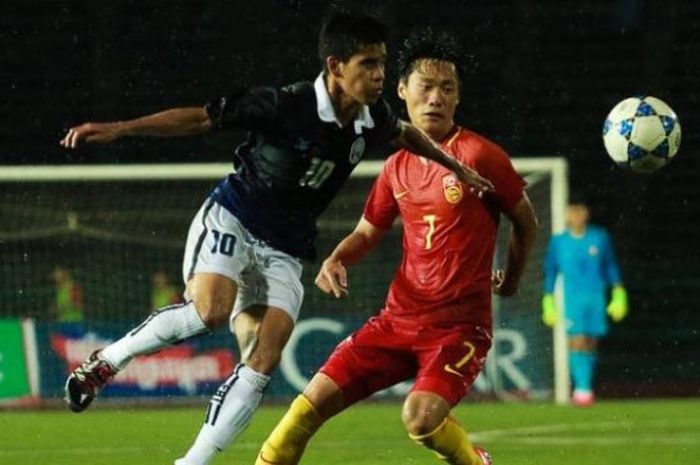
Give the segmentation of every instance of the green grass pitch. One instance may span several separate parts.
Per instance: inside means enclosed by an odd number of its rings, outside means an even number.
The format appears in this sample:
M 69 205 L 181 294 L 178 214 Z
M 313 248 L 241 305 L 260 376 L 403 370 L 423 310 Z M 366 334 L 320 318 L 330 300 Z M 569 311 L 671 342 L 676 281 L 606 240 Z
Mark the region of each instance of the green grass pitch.
M 455 414 L 470 431 L 474 440 L 492 452 L 495 465 L 689 465 L 700 464 L 700 400 L 601 402 L 590 408 L 558 407 L 550 404 L 466 403 L 456 408 Z M 59 411 L 0 412 L 0 465 L 56 465 L 84 463 L 92 465 L 169 465 L 189 446 L 203 420 L 204 400 L 201 408 L 181 408 L 150 410 L 111 409 L 99 408 L 81 414 Z M 443 463 L 408 439 L 400 421 L 400 405 L 392 403 L 364 403 L 353 408 L 329 422 L 310 443 L 302 463 L 330 465 L 342 464 L 373 465 L 436 464 Z M 214 464 L 253 464 L 260 444 L 283 413 L 284 407 L 261 408 L 249 428 L 229 450 L 217 458 Z

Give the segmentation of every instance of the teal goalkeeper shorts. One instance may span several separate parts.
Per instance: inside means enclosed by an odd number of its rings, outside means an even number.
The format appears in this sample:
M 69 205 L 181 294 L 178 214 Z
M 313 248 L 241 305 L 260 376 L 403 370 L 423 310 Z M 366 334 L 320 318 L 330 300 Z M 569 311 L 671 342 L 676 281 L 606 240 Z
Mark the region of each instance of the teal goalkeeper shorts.
M 608 325 L 606 311 L 605 300 L 601 295 L 601 298 L 579 298 L 568 299 L 565 307 L 565 311 L 567 332 L 570 335 L 581 335 L 593 337 L 601 337 L 607 334 L 608 330 Z

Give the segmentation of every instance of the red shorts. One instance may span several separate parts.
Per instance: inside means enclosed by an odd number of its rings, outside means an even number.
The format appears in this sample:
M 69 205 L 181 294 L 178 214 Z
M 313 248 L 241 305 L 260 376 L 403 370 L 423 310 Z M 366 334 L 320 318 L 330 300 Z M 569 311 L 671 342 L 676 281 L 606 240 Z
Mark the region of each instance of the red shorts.
M 406 380 L 416 379 L 411 391 L 427 391 L 441 396 L 451 405 L 455 405 L 468 391 L 482 368 L 491 345 L 491 328 L 456 324 L 433 326 L 381 316 L 372 318 L 356 332 L 339 344 L 320 370 L 337 384 L 343 392 L 348 406 L 376 392 Z

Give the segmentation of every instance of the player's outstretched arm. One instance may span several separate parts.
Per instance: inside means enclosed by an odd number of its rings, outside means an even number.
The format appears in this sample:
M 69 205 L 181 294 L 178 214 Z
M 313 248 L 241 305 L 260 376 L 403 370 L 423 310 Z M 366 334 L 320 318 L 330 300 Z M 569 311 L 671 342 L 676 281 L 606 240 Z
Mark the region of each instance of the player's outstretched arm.
M 537 231 L 537 222 L 533 207 L 527 195 L 523 192 L 523 197 L 516 205 L 512 211 L 507 214 L 512 224 L 508 245 L 508 250 L 506 266 L 504 276 L 502 281 L 495 291 L 498 294 L 505 297 L 511 296 L 517 292 L 519 282 L 526 265 L 536 237 Z
M 348 294 L 347 270 L 345 265 L 352 265 L 359 262 L 374 248 L 387 231 L 377 228 L 363 217 L 354 230 L 341 241 L 331 254 L 323 263 L 315 282 L 318 287 L 325 293 L 340 298 Z
M 130 120 L 104 123 L 89 122 L 70 128 L 59 144 L 66 148 L 75 148 L 83 142 L 94 143 L 108 143 L 122 137 L 133 136 L 159 136 L 164 137 L 193 135 L 207 132 L 211 127 L 211 122 L 204 107 L 185 107 L 172 109 Z
M 445 152 L 422 131 L 413 125 L 405 121 L 401 121 L 401 132 L 398 138 L 394 140 L 394 144 L 406 149 L 414 153 L 437 162 L 451 170 L 457 175 L 461 182 L 469 185 L 480 194 L 487 191 L 493 191 L 495 186 L 487 179 L 479 175 L 479 173 L 463 164 Z

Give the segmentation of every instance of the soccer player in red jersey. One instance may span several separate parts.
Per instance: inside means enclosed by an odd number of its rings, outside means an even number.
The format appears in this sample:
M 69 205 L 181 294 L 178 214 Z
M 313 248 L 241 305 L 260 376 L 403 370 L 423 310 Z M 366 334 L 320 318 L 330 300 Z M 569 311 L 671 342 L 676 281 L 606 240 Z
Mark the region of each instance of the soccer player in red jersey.
M 461 162 L 477 170 L 493 182 L 496 191 L 482 196 L 471 192 L 450 171 L 435 163 L 400 150 L 389 158 L 367 198 L 364 214 L 354 231 L 343 239 L 323 264 L 315 283 L 325 292 L 340 298 L 348 293 L 346 267 L 360 261 L 379 241 L 398 215 L 403 220 L 403 259 L 390 288 L 384 309 L 338 346 L 267 439 L 258 456 L 257 464 L 297 464 L 310 437 L 326 419 L 380 390 L 415 377 L 415 382 L 403 406 L 402 419 L 410 437 L 452 465 L 491 465 L 488 453 L 471 445 L 466 434 L 449 412 L 465 396 L 484 364 L 492 339 L 491 292 L 507 297 L 515 293 L 536 234 L 536 220 L 531 204 L 524 191 L 524 182 L 515 171 L 505 151 L 487 139 L 454 123 L 454 113 L 459 100 L 459 53 L 452 39 L 426 31 L 407 40 L 400 61 L 399 96 L 405 101 L 411 121 Z M 505 272 L 492 273 L 492 262 L 500 213 L 504 213 L 512 224 Z

